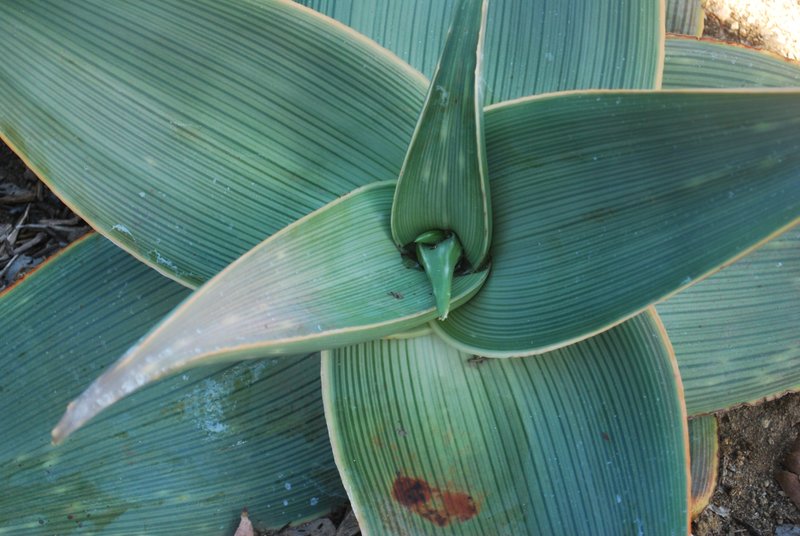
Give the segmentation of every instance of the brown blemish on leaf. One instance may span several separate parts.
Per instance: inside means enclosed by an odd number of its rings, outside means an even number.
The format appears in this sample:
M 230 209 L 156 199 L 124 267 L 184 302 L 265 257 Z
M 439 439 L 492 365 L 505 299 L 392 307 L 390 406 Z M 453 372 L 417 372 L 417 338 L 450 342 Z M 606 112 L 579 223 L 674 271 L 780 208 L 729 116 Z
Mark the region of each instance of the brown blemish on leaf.
M 466 521 L 478 514 L 478 508 L 474 500 L 469 494 L 457 491 L 432 488 L 428 483 L 421 479 L 398 474 L 393 484 L 392 491 L 392 496 L 398 503 L 437 526 L 444 527 L 455 521 Z
M 609 442 L 612 440 L 607 432 L 601 432 L 601 436 L 604 441 Z
M 588 221 L 603 221 L 615 215 L 616 209 L 610 208 L 601 208 L 584 215 L 584 219 Z
M 389 291 L 387 294 L 392 297 L 398 300 L 400 300 L 404 298 L 403 294 L 395 291 Z
M 487 361 L 488 361 L 488 358 L 483 356 L 474 355 L 467 360 L 467 361 L 469 365 L 477 367 L 478 366 Z
M 446 491 L 442 493 L 442 498 L 446 512 L 452 517 L 465 521 L 473 517 L 477 514 L 477 508 L 471 496 L 467 494 L 458 492 L 448 492 Z
M 393 497 L 401 504 L 407 508 L 411 509 L 428 502 L 431 500 L 431 488 L 424 480 L 402 476 L 398 476 L 394 482 L 392 493 Z
M 160 413 L 164 415 L 181 415 L 185 413 L 185 403 L 183 400 L 170 404 L 160 410 Z

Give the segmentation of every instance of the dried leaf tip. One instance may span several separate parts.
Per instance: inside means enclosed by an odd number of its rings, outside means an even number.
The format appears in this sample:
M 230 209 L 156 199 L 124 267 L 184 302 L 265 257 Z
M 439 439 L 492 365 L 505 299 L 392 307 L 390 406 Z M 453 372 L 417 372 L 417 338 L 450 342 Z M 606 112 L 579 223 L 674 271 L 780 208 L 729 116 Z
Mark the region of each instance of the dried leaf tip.
M 254 536 L 254 531 L 252 523 L 249 519 L 248 511 L 246 507 L 244 507 L 241 513 L 240 523 L 234 535 L 235 536 Z

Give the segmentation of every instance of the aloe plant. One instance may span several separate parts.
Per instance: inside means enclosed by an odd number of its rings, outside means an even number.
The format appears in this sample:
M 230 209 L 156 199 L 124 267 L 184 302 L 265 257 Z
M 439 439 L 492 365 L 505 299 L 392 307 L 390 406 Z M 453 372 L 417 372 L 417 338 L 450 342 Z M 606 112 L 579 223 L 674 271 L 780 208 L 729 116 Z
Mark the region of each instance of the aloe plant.
M 508 0 L 412 1 L 197 1 L 56 3 L 28 0 L 0 5 L 0 41 L 6 54 L 0 69 L 0 135 L 55 192 L 100 233 L 81 241 L 1 297 L 2 322 L 26 326 L 2 338 L 4 417 L 3 475 L 13 490 L 0 503 L 0 529 L 56 531 L 217 533 L 231 526 L 245 503 L 257 524 L 277 526 L 321 514 L 345 500 L 336 472 L 366 534 L 687 534 L 691 504 L 687 415 L 700 415 L 798 388 L 798 350 L 797 225 L 800 214 L 800 90 L 770 88 L 798 86 L 800 67 L 753 51 L 688 38 L 664 37 L 665 7 L 661 1 L 569 0 L 558 5 Z M 52 432 L 58 448 L 46 444 L 42 427 L 55 421 L 54 407 L 81 392 Z M 741 312 L 736 331 L 718 338 L 732 321 L 724 312 Z

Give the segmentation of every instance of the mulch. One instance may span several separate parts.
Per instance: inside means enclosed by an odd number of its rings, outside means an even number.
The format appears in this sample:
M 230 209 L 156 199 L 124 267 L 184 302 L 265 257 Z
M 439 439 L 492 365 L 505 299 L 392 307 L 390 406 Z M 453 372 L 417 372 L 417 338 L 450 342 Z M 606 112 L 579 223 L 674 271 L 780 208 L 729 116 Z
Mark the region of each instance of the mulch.
M 65 206 L 8 147 L 0 142 L 0 291 L 10 285 L 51 255 L 89 231 L 89 226 Z

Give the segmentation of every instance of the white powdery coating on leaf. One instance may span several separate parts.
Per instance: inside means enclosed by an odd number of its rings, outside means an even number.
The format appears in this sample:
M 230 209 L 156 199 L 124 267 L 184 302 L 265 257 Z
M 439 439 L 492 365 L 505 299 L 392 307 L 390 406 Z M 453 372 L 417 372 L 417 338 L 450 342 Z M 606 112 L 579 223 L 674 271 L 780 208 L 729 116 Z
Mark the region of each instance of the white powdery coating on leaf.
M 201 385 L 193 389 L 192 393 L 186 397 L 192 402 L 187 409 L 194 421 L 196 428 L 206 433 L 209 440 L 228 431 L 228 425 L 224 422 L 224 399 L 231 394 L 232 386 L 212 379 L 206 379 Z
M 130 230 L 125 225 L 121 224 L 114 224 L 116 225 L 112 226 L 112 230 L 114 230 L 118 231 L 123 234 L 127 235 L 131 237 L 133 236 Z
M 157 264 L 167 267 L 175 271 L 178 269 L 176 264 L 170 260 L 164 257 L 157 251 L 155 251 L 156 259 Z

